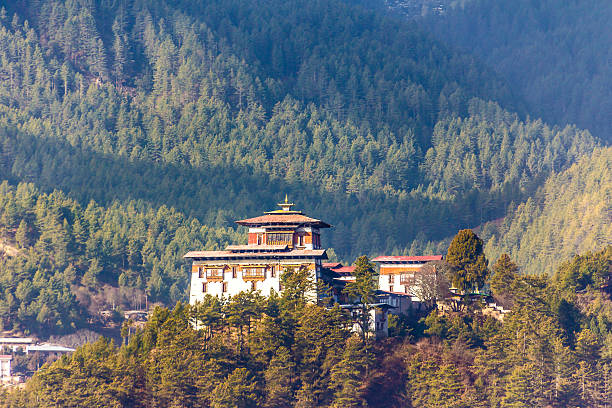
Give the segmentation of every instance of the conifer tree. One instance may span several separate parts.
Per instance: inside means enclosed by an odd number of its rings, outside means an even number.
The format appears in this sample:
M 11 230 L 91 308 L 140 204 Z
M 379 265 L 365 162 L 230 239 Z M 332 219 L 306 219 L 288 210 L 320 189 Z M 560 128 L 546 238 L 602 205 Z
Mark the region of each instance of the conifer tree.
M 452 274 L 452 283 L 460 292 L 465 293 L 482 288 L 488 276 L 487 261 L 483 252 L 483 242 L 472 230 L 460 230 L 453 239 L 448 249 L 446 261 L 455 268 Z
M 339 408 L 345 407 L 350 408 L 361 408 L 367 405 L 362 396 L 363 377 L 368 364 L 367 357 L 364 345 L 354 337 L 350 337 L 346 342 L 342 358 L 331 370 L 331 387 L 334 391 L 334 398 L 332 403 L 332 407 Z
M 350 282 L 346 284 L 345 291 L 351 298 L 353 303 L 357 304 L 358 310 L 356 318 L 356 322 L 359 326 L 364 343 L 368 337 L 371 330 L 370 325 L 370 314 L 374 307 L 372 305 L 376 299 L 375 295 L 378 288 L 378 274 L 375 269 L 375 265 L 368 260 L 367 256 L 361 256 L 355 261 L 354 282 Z
M 15 238 L 20 247 L 23 248 L 27 247 L 30 245 L 30 241 L 28 233 L 29 233 L 29 229 L 27 224 L 25 220 L 23 219 L 19 222 L 19 226 L 15 234 Z
M 214 389 L 211 402 L 211 408 L 253 408 L 259 406 L 260 398 L 257 392 L 257 383 L 255 379 L 248 369 L 244 368 L 236 368 L 225 380 Z
M 284 347 L 280 347 L 270 361 L 264 373 L 265 383 L 265 406 L 270 407 L 278 407 L 280 408 L 293 406 L 293 391 L 294 383 L 296 379 L 295 364 L 289 351 Z

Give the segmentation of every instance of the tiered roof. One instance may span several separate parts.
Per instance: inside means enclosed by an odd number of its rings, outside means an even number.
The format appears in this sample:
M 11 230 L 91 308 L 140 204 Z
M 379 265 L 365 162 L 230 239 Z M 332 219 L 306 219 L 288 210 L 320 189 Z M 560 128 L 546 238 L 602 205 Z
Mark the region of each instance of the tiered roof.
M 319 228 L 330 228 L 330 225 L 320 220 L 306 216 L 300 211 L 291 210 L 291 207 L 295 204 L 287 202 L 287 197 L 285 197 L 285 202 L 277 204 L 283 209 L 266 212 L 261 216 L 236 221 L 237 224 L 250 227 L 261 226 L 270 226 L 277 225 L 289 228 L 296 228 L 299 226 L 304 225 Z
M 404 263 L 415 262 L 413 263 L 419 262 L 440 261 L 444 259 L 443 255 L 431 255 L 427 256 L 380 256 L 371 260 L 374 262 L 389 263 Z
M 296 250 L 272 252 L 267 252 L 251 251 L 247 252 L 233 251 L 191 251 L 184 255 L 184 258 L 197 259 L 225 259 L 230 258 L 234 259 L 247 258 L 303 258 L 319 258 L 323 259 L 327 258 L 325 249 L 319 249 L 315 250 Z

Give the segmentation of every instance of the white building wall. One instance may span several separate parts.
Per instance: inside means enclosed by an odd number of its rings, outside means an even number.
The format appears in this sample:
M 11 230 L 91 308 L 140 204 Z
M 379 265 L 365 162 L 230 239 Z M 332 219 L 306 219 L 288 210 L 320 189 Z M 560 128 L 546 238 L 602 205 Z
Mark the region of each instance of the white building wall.
M 190 304 L 194 304 L 203 300 L 206 294 L 221 297 L 227 297 L 234 296 L 241 292 L 246 292 L 252 289 L 251 280 L 244 280 L 242 276 L 242 270 L 236 271 L 236 276 L 234 279 L 231 268 L 224 270 L 223 281 L 207 281 L 205 271 L 200 279 L 200 272 L 192 272 L 191 278 L 190 297 Z M 317 272 L 320 267 L 320 260 L 305 261 L 301 262 L 294 260 L 271 264 L 265 261 L 247 260 L 231 261 L 231 265 L 241 265 L 266 264 L 273 265 L 275 269 L 275 276 L 271 277 L 271 272 L 268 268 L 264 280 L 253 280 L 255 283 L 255 290 L 260 291 L 263 296 L 269 296 L 273 289 L 276 293 L 281 291 L 280 282 L 280 277 L 286 268 L 291 267 L 298 269 L 305 264 L 315 264 Z M 228 264 L 228 261 L 218 261 L 214 262 L 207 262 L 204 264 L 210 266 L 218 264 L 220 268 Z M 312 271 L 313 280 L 316 282 L 319 274 Z M 224 281 L 227 285 L 227 291 L 223 292 L 223 285 Z M 203 291 L 203 284 L 206 283 L 206 291 Z
M 1 360 L 0 361 L 0 378 L 4 378 L 11 377 L 11 360 L 9 359 L 3 359 Z
M 384 291 L 400 293 L 404 293 L 410 295 L 413 302 L 418 302 L 423 301 L 416 296 L 411 296 L 417 291 L 415 285 L 406 287 L 406 285 L 400 284 L 401 275 L 409 275 L 419 273 L 414 270 L 409 270 L 404 273 L 397 273 L 393 274 L 393 282 L 389 282 L 389 274 L 379 274 L 379 289 Z M 381 272 L 386 267 L 391 267 L 395 268 L 400 267 L 403 265 L 391 264 L 381 264 L 380 267 Z M 412 269 L 421 267 L 425 264 L 411 264 L 405 266 Z

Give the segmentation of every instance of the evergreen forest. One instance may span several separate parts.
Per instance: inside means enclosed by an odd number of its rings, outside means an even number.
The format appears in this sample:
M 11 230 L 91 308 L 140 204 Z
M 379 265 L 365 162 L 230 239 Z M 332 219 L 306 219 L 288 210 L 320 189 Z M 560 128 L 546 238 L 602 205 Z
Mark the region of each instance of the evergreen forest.
M 178 303 L 173 309 L 157 308 L 143 330 L 131 332 L 127 325 L 122 331 L 124 344 L 119 346 L 104 338 L 87 345 L 38 372 L 22 390 L 5 395 L 0 404 L 6 407 L 172 407 L 473 407 L 606 407 L 612 400 L 612 302 L 608 292 L 612 262 L 612 246 L 602 251 L 577 256 L 561 265 L 552 277 L 523 275 L 507 255 L 500 257 L 491 268 L 494 293 L 512 305 L 512 311 L 502 322 L 479 312 L 478 302 L 463 304 L 459 313 L 440 315 L 435 311 L 417 323 L 394 320 L 390 327 L 397 336 L 378 342 L 350 334 L 351 318 L 340 309 L 307 302 L 308 274 L 289 270 L 282 276 L 285 284 L 282 294 L 264 298 L 255 292 L 243 293 L 226 302 L 210 296 L 194 307 Z M 203 325 L 194 331 L 195 320 Z
M 122 320 L 120 311 L 148 307 L 154 311 L 142 329 L 123 324 L 120 338 L 94 341 L 38 371 L 19 392 L 0 392 L 0 407 L 47 407 L 293 407 L 605 407 L 612 404 L 612 281 L 612 105 L 610 53 L 612 2 L 470 0 L 446 2 L 441 12 L 405 15 L 371 0 L 0 0 L 0 332 L 46 339 L 97 328 L 101 310 L 114 310 L 117 322 Z M 449 314 L 435 311 L 389 319 L 390 338 L 381 341 L 353 335 L 354 317 L 333 305 L 307 303 L 301 271 L 286 271 L 284 292 L 265 299 L 257 291 L 188 306 L 190 267 L 182 257 L 189 250 L 221 250 L 228 244 L 246 244 L 246 230 L 233 222 L 272 210 L 285 195 L 308 215 L 332 224 L 322 239 L 330 259 L 348 265 L 381 255 L 450 255 L 442 265 L 446 281 L 465 292 L 482 289 L 511 312 L 499 320 L 485 314 L 484 298 L 461 297 Z M 455 240 L 470 229 L 478 234 L 479 266 L 453 264 Z M 433 2 L 418 0 L 401 5 L 414 10 Z

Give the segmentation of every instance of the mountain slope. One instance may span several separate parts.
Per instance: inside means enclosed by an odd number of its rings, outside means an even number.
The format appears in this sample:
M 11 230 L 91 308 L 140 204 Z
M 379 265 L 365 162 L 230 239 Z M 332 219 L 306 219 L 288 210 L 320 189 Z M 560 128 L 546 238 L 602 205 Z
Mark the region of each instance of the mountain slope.
M 612 38 L 612 3 L 606 0 L 586 1 L 566 1 L 548 0 L 542 1 L 520 0 L 510 2 L 493 0 L 464 1 L 462 6 L 450 8 L 444 16 L 428 19 L 428 25 L 439 39 L 472 53 L 505 78 L 526 102 L 530 113 L 552 123 L 563 125 L 570 123 L 591 130 L 594 134 L 608 142 L 612 142 L 612 127 L 610 119 L 612 108 L 611 78 L 612 74 L 612 50 L 609 45 Z
M 336 2 L 243 5 L 231 2 L 211 2 L 204 13 L 188 1 L 176 4 L 127 2 L 115 11 L 105 2 L 86 4 L 56 1 L 13 5 L 13 9 L 31 18 L 32 24 L 5 15 L 2 24 L 2 75 L 10 80 L 2 82 L 3 163 L 8 179 L 35 182 L 45 189 L 61 188 L 85 203 L 92 198 L 104 204 L 120 199 L 145 199 L 155 206 L 166 204 L 215 226 L 224 227 L 234 219 L 272 208 L 278 197 L 288 192 L 307 210 L 339 226 L 331 235 L 331 243 L 342 257 L 350 258 L 363 252 L 390 251 L 414 239 L 422 231 L 430 240 L 446 236 L 465 224 L 500 216 L 507 198 L 493 195 L 483 211 L 472 193 L 487 198 L 491 186 L 466 185 L 450 198 L 433 195 L 423 183 L 422 157 L 437 122 L 477 114 L 469 102 L 473 92 L 504 96 L 504 86 L 462 56 L 446 50 L 410 25 Z M 574 129 L 563 139 L 570 145 L 583 138 L 582 151 L 592 149 L 593 141 Z M 265 53 L 256 44 L 269 42 L 282 50 Z M 317 20 L 324 15 L 336 16 L 343 25 Z M 385 231 L 383 236 L 371 240 L 372 231 Z M 397 32 L 389 45 L 387 32 Z M 574 155 L 559 160 L 570 164 Z M 304 12 L 313 18 L 300 19 Z
M 497 227 L 491 224 L 484 227 L 482 236 L 487 243 L 486 251 L 490 259 L 497 259 L 501 253 L 508 253 L 526 273 L 551 273 L 563 262 L 576 254 L 602 248 L 612 243 L 612 148 L 595 149 L 591 156 L 584 158 L 567 170 L 551 177 L 533 197 L 520 205 L 508 215 L 501 226 Z

